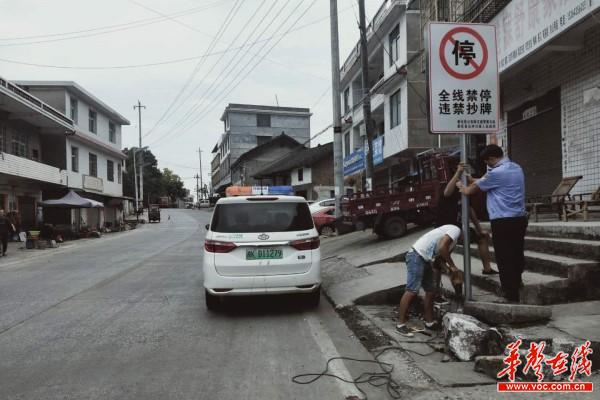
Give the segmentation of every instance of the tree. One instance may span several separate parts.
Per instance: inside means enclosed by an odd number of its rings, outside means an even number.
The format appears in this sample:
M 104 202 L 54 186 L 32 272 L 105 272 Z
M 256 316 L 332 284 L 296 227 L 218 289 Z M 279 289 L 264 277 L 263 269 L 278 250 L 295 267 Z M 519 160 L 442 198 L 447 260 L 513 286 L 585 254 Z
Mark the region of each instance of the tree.
M 164 168 L 162 174 L 163 179 L 163 183 L 165 186 L 166 195 L 172 198 L 185 198 L 187 194 L 184 184 L 180 177 L 167 168 Z
M 143 159 L 144 168 L 143 172 L 144 178 L 144 204 L 154 204 L 158 203 L 160 197 L 168 196 L 172 199 L 186 197 L 186 191 L 183 182 L 180 177 L 171 170 L 166 168 L 161 172 L 157 165 L 157 160 L 153 153 L 149 150 L 145 150 L 141 152 L 136 151 L 137 162 L 136 166 L 139 172 L 139 162 Z M 133 163 L 133 150 L 125 148 L 124 152 L 127 156 L 126 167 L 123 174 L 123 192 L 125 196 L 135 197 L 135 193 Z

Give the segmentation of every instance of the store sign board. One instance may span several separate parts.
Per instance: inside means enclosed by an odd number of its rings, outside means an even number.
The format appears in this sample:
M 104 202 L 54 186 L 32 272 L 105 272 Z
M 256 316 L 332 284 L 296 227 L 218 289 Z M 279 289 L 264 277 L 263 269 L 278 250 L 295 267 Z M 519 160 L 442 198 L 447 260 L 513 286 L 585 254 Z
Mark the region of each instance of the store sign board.
M 600 7 L 600 0 L 513 0 L 508 4 L 494 17 L 490 23 L 497 27 L 498 39 L 498 51 L 499 71 L 502 72 L 542 47 L 551 40 L 583 19 Z

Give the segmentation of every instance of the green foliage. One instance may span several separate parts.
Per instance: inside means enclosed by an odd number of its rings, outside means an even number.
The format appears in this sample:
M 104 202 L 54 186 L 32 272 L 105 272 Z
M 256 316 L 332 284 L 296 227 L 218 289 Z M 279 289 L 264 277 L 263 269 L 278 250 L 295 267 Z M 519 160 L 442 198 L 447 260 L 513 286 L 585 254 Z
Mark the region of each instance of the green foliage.
M 180 177 L 171 170 L 166 168 L 161 171 L 157 166 L 157 160 L 150 150 L 146 150 L 141 153 L 136 151 L 137 161 L 137 167 L 139 172 L 139 163 L 143 157 L 144 163 L 144 168 L 143 172 L 144 178 L 144 204 L 158 204 L 160 197 L 168 196 L 173 200 L 177 198 L 185 198 L 187 194 L 184 184 Z M 126 167 L 123 173 L 123 191 L 125 196 L 135 197 L 133 158 L 133 151 L 125 148 L 124 152 L 127 156 Z

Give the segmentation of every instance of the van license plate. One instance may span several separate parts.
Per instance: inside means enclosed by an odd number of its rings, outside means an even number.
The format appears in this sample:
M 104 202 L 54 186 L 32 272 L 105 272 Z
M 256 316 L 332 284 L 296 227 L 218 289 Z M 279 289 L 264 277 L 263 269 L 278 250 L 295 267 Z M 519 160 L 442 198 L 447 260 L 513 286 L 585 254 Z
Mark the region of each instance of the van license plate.
M 282 249 L 264 248 L 259 248 L 257 249 L 248 249 L 246 252 L 246 259 L 249 260 L 276 259 L 282 259 Z

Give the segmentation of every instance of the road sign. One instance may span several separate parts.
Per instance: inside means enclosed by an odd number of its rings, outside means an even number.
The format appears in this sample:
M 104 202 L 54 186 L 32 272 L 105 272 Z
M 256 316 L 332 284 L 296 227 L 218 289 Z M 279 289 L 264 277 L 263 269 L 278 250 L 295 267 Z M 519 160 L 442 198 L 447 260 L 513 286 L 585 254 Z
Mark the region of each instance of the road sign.
M 435 134 L 448 133 L 496 133 L 499 129 L 499 85 L 495 27 L 492 25 L 474 24 L 429 23 L 428 65 L 429 75 L 430 131 Z

